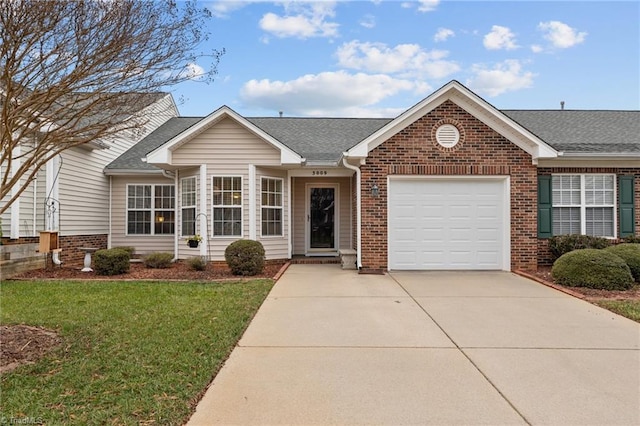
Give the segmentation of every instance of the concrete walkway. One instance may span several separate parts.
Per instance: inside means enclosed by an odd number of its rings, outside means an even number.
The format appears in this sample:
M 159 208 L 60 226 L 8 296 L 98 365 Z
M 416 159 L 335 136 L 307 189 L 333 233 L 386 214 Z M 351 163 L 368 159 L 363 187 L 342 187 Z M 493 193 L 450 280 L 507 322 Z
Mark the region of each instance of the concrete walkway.
M 394 273 L 382 276 L 343 271 L 336 265 L 292 265 L 277 283 L 239 343 L 205 395 L 188 424 L 311 425 L 399 424 L 470 425 L 481 424 L 640 425 L 640 324 L 514 274 L 499 272 L 454 272 Z

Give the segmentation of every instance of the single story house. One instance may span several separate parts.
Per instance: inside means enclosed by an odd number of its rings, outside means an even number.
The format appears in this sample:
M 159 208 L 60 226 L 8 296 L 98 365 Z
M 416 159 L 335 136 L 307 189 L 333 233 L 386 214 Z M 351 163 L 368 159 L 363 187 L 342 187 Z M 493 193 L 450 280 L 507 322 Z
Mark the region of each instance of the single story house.
M 509 270 L 535 270 L 538 264 L 548 262 L 547 238 L 556 234 L 579 233 L 617 238 L 635 233 L 640 227 L 640 112 L 636 111 L 500 111 L 456 81 L 452 81 L 394 119 L 338 118 L 245 118 L 224 105 L 205 118 L 173 117 L 104 169 L 111 180 L 110 219 L 112 245 L 134 246 L 142 252 L 172 250 L 179 259 L 202 254 L 222 261 L 225 247 L 238 238 L 261 240 L 268 259 L 287 259 L 297 256 L 334 256 L 356 250 L 355 267 L 367 270 L 480 269 Z M 184 240 L 195 233 L 205 238 L 198 248 L 189 248 Z
M 170 250 L 178 260 L 200 255 L 222 262 L 225 248 L 236 239 L 254 239 L 264 244 L 267 259 L 290 259 L 297 256 L 345 256 L 352 267 L 365 271 L 458 269 L 477 270 L 535 270 L 539 264 L 549 263 L 548 238 L 554 235 L 580 233 L 616 239 L 640 233 L 640 111 L 516 110 L 499 110 L 458 82 L 453 80 L 395 118 L 331 118 L 243 117 L 225 105 L 205 117 L 172 117 L 103 168 L 109 187 L 106 216 L 108 246 L 133 246 L 139 254 Z M 204 239 L 196 249 L 188 246 L 185 240 L 196 233 Z

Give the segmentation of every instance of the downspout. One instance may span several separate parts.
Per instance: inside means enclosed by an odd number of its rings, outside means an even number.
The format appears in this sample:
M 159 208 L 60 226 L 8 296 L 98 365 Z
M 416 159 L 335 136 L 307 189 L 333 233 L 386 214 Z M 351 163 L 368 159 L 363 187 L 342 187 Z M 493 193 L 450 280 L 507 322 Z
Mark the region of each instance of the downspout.
M 107 247 L 108 249 L 112 248 L 112 216 L 113 194 L 113 176 L 109 176 L 109 200 L 108 219 L 109 223 L 108 228 L 108 236 Z
M 346 153 L 343 153 L 343 165 L 347 168 L 356 172 L 356 177 L 356 239 L 356 243 L 357 267 L 359 271 L 362 267 L 361 240 L 361 172 L 359 167 L 352 165 L 348 163 Z

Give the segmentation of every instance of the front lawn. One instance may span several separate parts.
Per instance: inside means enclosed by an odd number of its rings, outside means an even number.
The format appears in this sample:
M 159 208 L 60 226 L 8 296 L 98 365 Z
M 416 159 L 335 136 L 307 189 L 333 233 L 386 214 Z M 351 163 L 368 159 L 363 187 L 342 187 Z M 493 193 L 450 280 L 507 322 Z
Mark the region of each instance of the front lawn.
M 57 332 L 63 343 L 42 359 L 2 375 L 0 388 L 2 399 L 0 419 L 36 419 L 48 424 L 184 424 L 213 376 L 231 351 L 273 285 L 273 280 L 263 279 L 237 283 L 98 282 L 2 282 L 1 287 L 0 317 L 2 325 L 21 324 L 46 328 Z
M 640 322 L 640 300 L 596 300 L 592 302 L 599 306 L 609 310 L 620 315 L 624 316 L 637 322 Z

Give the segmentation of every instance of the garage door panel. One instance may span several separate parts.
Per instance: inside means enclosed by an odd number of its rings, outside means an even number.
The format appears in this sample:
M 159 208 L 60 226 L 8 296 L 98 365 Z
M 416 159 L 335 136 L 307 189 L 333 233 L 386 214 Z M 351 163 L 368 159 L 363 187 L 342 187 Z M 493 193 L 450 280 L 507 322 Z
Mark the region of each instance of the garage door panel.
M 506 183 L 505 179 L 482 180 L 449 180 L 431 179 L 397 180 L 391 179 L 389 186 L 389 269 L 503 269 L 505 260 L 505 242 L 508 238 L 504 204 L 509 201 L 505 199 L 505 187 Z

